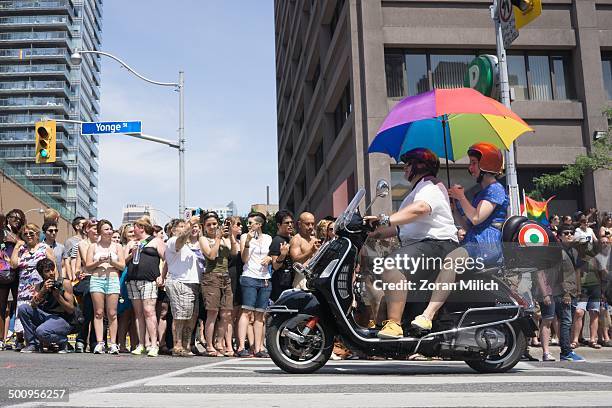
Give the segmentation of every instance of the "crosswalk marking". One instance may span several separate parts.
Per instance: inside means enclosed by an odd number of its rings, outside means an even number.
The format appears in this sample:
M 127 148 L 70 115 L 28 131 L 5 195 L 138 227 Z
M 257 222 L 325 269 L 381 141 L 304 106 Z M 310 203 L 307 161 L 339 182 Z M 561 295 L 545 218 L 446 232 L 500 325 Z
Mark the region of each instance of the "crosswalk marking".
M 170 406 L 248 406 L 252 408 L 264 407 L 329 406 L 332 400 L 334 407 L 391 406 L 496 406 L 511 400 L 513 406 L 573 406 L 612 405 L 610 391 L 588 390 L 588 384 L 612 384 L 612 377 L 555 366 L 535 366 L 521 361 L 510 373 L 479 375 L 462 362 L 436 361 L 431 362 L 401 361 L 329 361 L 321 372 L 308 375 L 293 375 L 282 372 L 271 360 L 255 359 L 223 359 L 161 375 L 71 394 L 68 402 L 46 404 L 55 406 L 128 407 L 166 408 Z M 457 392 L 457 387 L 446 392 L 444 386 L 476 384 L 490 384 L 488 391 L 511 383 L 540 385 L 531 392 L 507 392 L 508 387 L 497 392 Z M 549 391 L 539 391 L 543 384 L 587 384 L 584 389 L 563 391 L 553 388 Z M 436 386 L 437 392 L 414 392 L 410 387 Z M 390 386 L 408 387 L 409 392 L 388 392 Z M 287 393 L 287 386 L 300 387 L 307 392 Z M 19 406 L 45 406 L 45 403 L 35 402 Z M 346 391 L 349 385 L 359 386 L 358 391 Z M 240 387 L 247 392 L 231 392 L 233 387 Z M 339 387 L 338 392 L 328 392 L 335 386 Z M 271 387 L 279 387 L 277 392 Z M 363 374 L 373 372 L 377 375 Z M 161 393 L 160 387 L 166 387 Z
M 69 403 L 53 404 L 57 406 L 129 407 L 166 408 L 170 406 L 199 406 L 222 407 L 248 406 L 249 408 L 288 407 L 313 407 L 332 406 L 336 408 L 351 408 L 376 406 L 455 407 L 479 406 L 486 407 L 498 407 L 511 401 L 511 405 L 528 407 L 543 406 L 561 406 L 565 407 L 609 405 L 610 397 L 609 391 L 591 391 L 583 393 L 553 391 L 555 392 L 457 392 L 351 393 L 316 393 L 300 394 L 278 393 L 123 393 L 106 393 L 92 394 L 80 393 L 71 398 Z
M 442 379 L 430 376 L 371 376 L 335 375 L 331 380 L 329 375 L 320 375 L 306 376 L 302 375 L 286 376 L 256 376 L 248 379 L 248 386 L 261 386 L 265 385 L 284 386 L 319 386 L 332 384 L 337 385 L 428 385 L 438 383 L 450 384 L 493 383 L 604 383 L 612 383 L 612 377 L 603 378 L 580 376 L 521 376 L 498 374 L 500 375 L 472 376 L 459 376 Z M 216 377 L 173 377 L 151 381 L 143 384 L 150 387 L 159 386 L 209 386 L 232 385 L 236 384 L 237 377 Z

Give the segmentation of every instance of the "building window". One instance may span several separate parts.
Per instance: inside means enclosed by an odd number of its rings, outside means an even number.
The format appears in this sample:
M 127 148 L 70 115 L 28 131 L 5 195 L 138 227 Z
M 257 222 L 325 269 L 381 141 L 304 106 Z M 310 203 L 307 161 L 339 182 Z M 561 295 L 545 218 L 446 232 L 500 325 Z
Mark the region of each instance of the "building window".
M 312 86 L 313 90 L 317 88 L 316 87 L 320 77 L 321 67 L 320 68 L 320 63 L 317 63 L 317 64 L 314 71 L 312 79 Z
M 350 91 L 350 81 L 346 86 L 334 111 L 334 122 L 335 136 L 338 136 L 351 112 L 352 112 L 352 107 Z
M 405 71 L 403 57 L 401 54 L 389 54 L 385 56 L 385 68 L 387 87 L 387 93 L 389 97 L 400 97 L 405 94 L 404 87 L 404 73 Z
M 604 88 L 606 92 L 608 100 L 612 100 L 612 53 L 608 54 L 602 54 L 602 68 L 603 74 Z
M 324 163 L 324 158 L 323 141 L 321 141 L 318 146 L 315 152 L 314 157 L 314 167 L 315 169 L 314 174 L 318 174 L 318 171 L 323 167 Z
M 523 55 L 508 55 L 507 59 L 509 86 L 514 89 L 515 97 L 516 100 L 528 100 L 527 76 L 525 63 L 525 59 Z
M 330 38 L 333 38 L 337 26 L 339 22 L 340 15 L 345 2 L 345 0 L 337 0 L 334 8 L 334 12 L 332 16 L 332 18 L 330 22 Z
M 469 63 L 475 58 L 475 54 L 459 55 L 432 54 L 430 57 L 430 64 L 432 75 L 432 88 L 456 88 L 463 87 L 464 76 L 467 71 Z
M 398 49 L 388 49 L 385 54 L 385 68 L 387 79 L 387 89 L 388 97 L 396 97 L 413 96 L 437 88 L 455 88 L 463 86 L 464 76 L 470 63 L 476 55 L 491 53 L 491 51 L 467 50 L 458 50 L 452 53 L 430 51 L 421 53 L 414 53 L 409 50 L 403 50 L 404 60 L 400 61 Z M 514 52 L 508 56 L 508 71 L 510 85 L 514 90 L 516 100 L 570 100 L 575 98 L 575 91 L 573 86 L 571 70 L 571 59 L 569 54 L 554 52 L 547 53 L 541 52 Z
M 428 91 L 430 89 L 427 62 L 427 56 L 423 54 L 405 54 L 405 60 L 407 80 L 408 95 L 414 95 Z
M 552 88 L 549 61 L 547 56 L 539 55 L 538 56 L 530 55 L 527 60 L 528 64 L 529 96 L 531 100 L 552 100 Z
M 297 183 L 298 195 L 302 201 L 305 201 L 306 197 L 306 191 L 307 193 L 306 186 L 306 180 L 307 179 L 303 178 Z

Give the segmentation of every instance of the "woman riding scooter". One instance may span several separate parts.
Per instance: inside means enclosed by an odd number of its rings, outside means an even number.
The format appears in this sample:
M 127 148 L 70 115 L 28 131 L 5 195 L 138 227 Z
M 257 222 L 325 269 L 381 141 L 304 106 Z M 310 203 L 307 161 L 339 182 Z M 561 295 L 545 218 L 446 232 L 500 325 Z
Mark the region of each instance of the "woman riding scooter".
M 381 225 L 370 236 L 376 239 L 399 235 L 402 247 L 388 256 L 393 259 L 398 255 L 404 258 L 442 259 L 458 245 L 457 232 L 451 211 L 447 190 L 443 182 L 435 178 L 441 165 L 439 159 L 430 149 L 416 148 L 403 154 L 400 159 L 404 163 L 405 177 L 412 186 L 412 190 L 404 200 L 398 212 L 390 216 L 378 217 L 363 217 L 368 222 L 379 221 Z M 385 299 L 387 307 L 387 320 L 383 328 L 378 332 L 377 337 L 386 339 L 400 338 L 404 335 L 401 323 L 407 297 L 407 290 L 398 289 L 396 285 L 391 290 L 385 290 Z M 422 265 L 413 270 L 395 268 L 384 270 L 382 277 L 383 283 L 392 288 L 390 284 L 398 284 L 405 280 L 418 282 L 423 279 L 433 281 L 437 272 Z

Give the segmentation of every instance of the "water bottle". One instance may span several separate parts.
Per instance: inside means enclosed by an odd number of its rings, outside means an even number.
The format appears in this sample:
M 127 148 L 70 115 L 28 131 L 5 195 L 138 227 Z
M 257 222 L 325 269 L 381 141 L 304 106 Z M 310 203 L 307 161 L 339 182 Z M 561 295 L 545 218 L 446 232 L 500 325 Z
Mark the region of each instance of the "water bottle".
M 141 249 L 141 245 L 139 243 L 138 246 L 137 246 L 133 256 L 132 262 L 134 265 L 138 265 L 139 263 Z

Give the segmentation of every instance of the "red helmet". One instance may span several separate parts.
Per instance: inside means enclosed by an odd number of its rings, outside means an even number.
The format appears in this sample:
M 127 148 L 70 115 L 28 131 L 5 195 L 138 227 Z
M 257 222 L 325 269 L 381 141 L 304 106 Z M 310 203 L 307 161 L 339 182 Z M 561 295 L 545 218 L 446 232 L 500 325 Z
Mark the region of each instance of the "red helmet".
M 501 173 L 504 167 L 504 159 L 501 151 L 495 145 L 488 143 L 483 142 L 472 145 L 468 150 L 468 156 L 476 157 L 479 161 L 479 169 L 483 172 L 497 174 Z
M 414 163 L 408 180 L 411 181 L 417 173 L 426 173 L 435 177 L 439 171 L 440 165 L 440 160 L 434 152 L 425 148 L 416 148 L 401 154 L 400 160 L 405 164 L 409 162 Z

